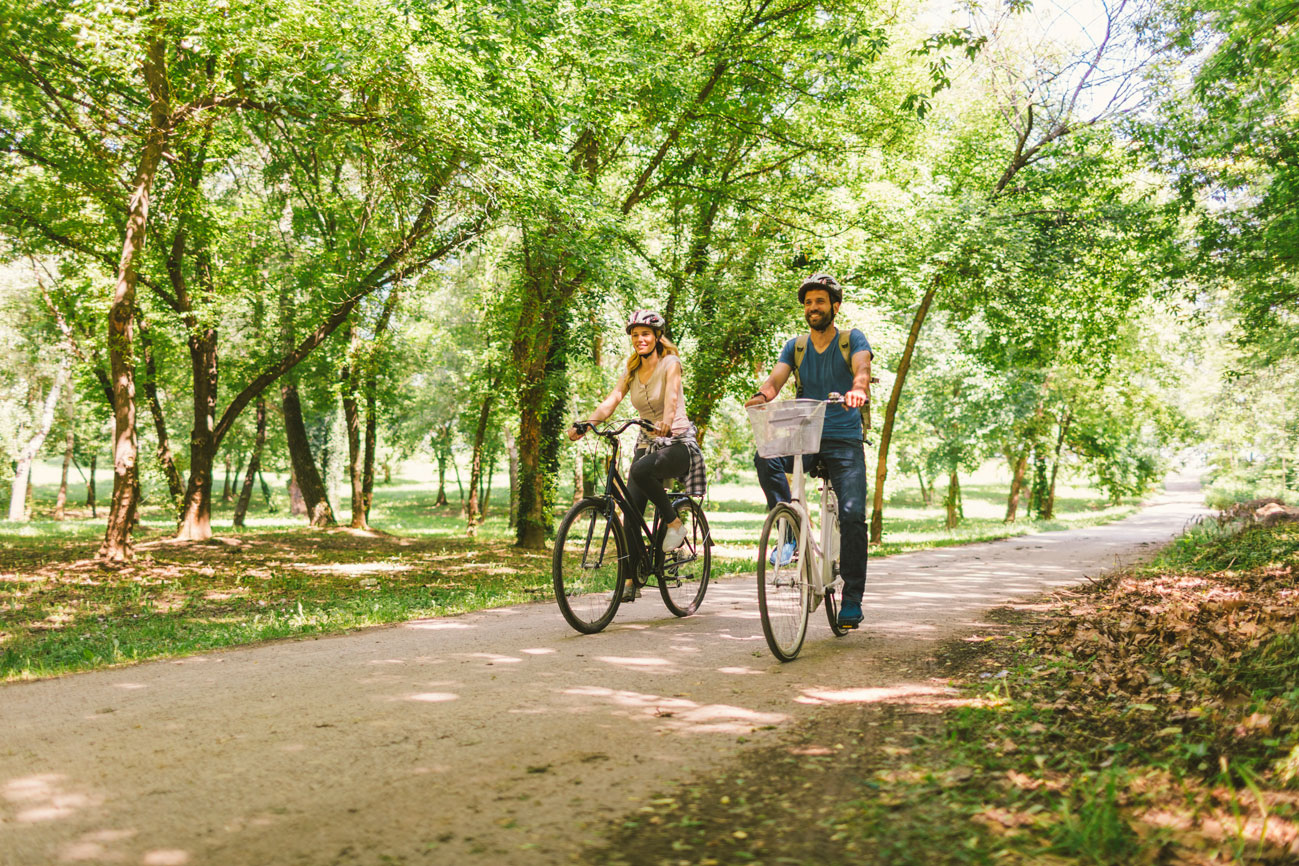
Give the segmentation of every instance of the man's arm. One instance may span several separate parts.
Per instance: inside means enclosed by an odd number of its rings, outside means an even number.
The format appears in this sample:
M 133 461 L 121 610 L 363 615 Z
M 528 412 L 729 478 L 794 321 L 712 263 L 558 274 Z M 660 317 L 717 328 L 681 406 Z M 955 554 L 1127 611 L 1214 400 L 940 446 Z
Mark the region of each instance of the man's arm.
M 758 390 L 743 406 L 747 407 L 759 405 L 774 400 L 788 379 L 792 371 L 792 367 L 784 362 L 778 362 L 773 369 L 771 374 Z
M 844 397 L 844 404 L 850 407 L 857 408 L 870 401 L 869 392 L 871 377 L 871 368 L 872 352 L 863 350 L 855 353 L 852 357 L 854 378 L 852 388 Z

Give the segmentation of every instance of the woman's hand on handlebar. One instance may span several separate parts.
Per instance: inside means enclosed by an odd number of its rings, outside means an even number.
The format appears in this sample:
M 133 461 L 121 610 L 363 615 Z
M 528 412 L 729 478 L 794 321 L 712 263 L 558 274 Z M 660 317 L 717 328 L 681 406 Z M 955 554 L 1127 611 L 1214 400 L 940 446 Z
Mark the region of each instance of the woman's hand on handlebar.
M 573 441 L 577 441 L 583 438 L 586 431 L 591 425 L 586 422 L 579 421 L 573 423 L 568 430 L 568 437 Z

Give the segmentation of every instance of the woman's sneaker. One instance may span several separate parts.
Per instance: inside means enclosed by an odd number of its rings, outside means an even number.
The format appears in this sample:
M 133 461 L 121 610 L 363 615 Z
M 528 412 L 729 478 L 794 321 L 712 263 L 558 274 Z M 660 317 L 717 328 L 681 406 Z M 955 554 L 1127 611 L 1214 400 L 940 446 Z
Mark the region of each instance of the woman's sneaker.
M 844 600 L 842 603 L 838 613 L 837 622 L 839 628 L 848 629 L 854 629 L 863 621 L 863 614 L 860 602 L 848 601 Z
M 670 552 L 678 547 L 684 542 L 686 535 L 686 529 L 684 523 L 674 526 L 668 526 L 665 531 L 662 543 L 662 548 L 664 552 Z

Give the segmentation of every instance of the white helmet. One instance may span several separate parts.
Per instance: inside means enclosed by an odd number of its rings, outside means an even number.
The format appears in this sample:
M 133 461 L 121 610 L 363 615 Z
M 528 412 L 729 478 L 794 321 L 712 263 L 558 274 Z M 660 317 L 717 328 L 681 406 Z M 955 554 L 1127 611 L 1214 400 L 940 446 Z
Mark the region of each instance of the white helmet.
M 633 327 L 640 326 L 648 327 L 660 333 L 665 329 L 665 319 L 657 312 L 650 310 L 637 310 L 631 314 L 625 330 L 627 334 L 631 333 Z

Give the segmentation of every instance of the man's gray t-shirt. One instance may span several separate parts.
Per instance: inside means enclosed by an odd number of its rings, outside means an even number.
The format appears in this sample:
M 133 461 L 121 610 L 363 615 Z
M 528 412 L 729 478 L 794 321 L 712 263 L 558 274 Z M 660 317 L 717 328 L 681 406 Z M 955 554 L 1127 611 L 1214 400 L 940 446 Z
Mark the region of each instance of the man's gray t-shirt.
M 839 332 L 836 328 L 834 338 L 823 352 L 818 353 L 809 336 L 799 375 L 804 398 L 825 400 L 832 391 L 844 395 L 852 388 L 854 376 L 844 359 L 839 346 Z M 828 405 L 821 438 L 854 441 L 862 440 L 861 416 L 859 410 Z M 854 357 L 857 353 L 871 350 L 868 340 L 859 329 L 851 329 L 849 344 L 849 358 Z M 777 362 L 787 364 L 791 369 L 795 367 L 795 337 L 786 343 Z

